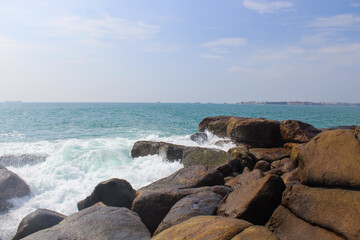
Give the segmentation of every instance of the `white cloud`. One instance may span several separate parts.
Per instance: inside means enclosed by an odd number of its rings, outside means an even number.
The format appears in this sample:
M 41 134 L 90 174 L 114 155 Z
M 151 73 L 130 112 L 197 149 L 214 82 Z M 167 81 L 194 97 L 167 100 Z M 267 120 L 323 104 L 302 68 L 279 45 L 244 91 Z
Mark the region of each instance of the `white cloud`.
M 318 18 L 313 22 L 309 24 L 310 27 L 319 28 L 347 28 L 356 26 L 360 24 L 360 17 L 355 16 L 351 14 L 340 14 L 342 15 L 338 15 L 330 17 L 324 17 Z
M 246 43 L 246 39 L 242 38 L 223 38 L 221 39 L 220 39 L 213 41 L 206 42 L 202 44 L 203 47 L 214 48 L 220 46 L 232 47 L 245 45 Z
M 155 44 L 147 47 L 142 51 L 148 52 L 152 52 L 169 53 L 175 53 L 183 49 L 183 47 L 182 45 L 174 44 L 167 44 L 157 43 L 159 44 Z
M 205 54 L 200 56 L 202 57 L 200 58 L 209 59 L 215 59 L 213 60 L 219 59 L 223 59 L 223 57 L 221 56 L 213 55 Z
M 258 54 L 252 56 L 252 59 L 256 61 L 265 61 L 284 60 L 288 59 L 296 55 L 298 55 L 304 53 L 305 51 L 304 49 L 296 46 L 290 46 L 276 51 L 272 50 L 263 50 L 262 53 Z
M 293 7 L 293 3 L 286 1 L 278 1 L 272 2 L 264 1 L 244 0 L 243 2 L 243 6 L 249 9 L 259 12 L 260 14 L 267 13 L 271 13 L 281 9 L 285 9 Z
M 2 36 L 0 36 L 0 52 L 5 52 L 3 51 L 12 52 L 24 52 L 33 51 L 46 50 L 50 50 L 52 51 L 56 49 L 52 48 L 46 46 L 29 43 L 16 40 L 8 37 Z
M 115 18 L 108 15 L 100 19 L 86 19 L 76 16 L 72 16 L 60 17 L 52 20 L 49 24 L 53 29 L 54 35 L 78 35 L 87 38 L 95 38 L 124 39 L 143 39 L 148 38 L 160 31 L 160 27 L 155 25 L 150 25 L 146 23 L 142 22 L 133 22 L 123 19 L 119 18 Z

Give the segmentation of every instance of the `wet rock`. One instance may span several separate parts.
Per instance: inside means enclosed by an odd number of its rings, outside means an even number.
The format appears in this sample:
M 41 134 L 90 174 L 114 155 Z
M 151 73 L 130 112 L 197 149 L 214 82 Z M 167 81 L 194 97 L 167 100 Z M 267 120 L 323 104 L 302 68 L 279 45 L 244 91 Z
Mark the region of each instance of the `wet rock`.
M 279 238 L 269 230 L 266 228 L 262 226 L 250 226 L 230 240 L 279 240 Z
M 171 175 L 167 177 L 154 182 L 138 190 L 138 191 L 151 190 L 157 190 L 173 188 L 177 189 L 186 188 L 193 188 L 205 186 L 223 185 L 224 181 L 223 176 L 219 172 L 215 170 L 210 167 L 202 166 L 196 165 L 198 166 L 193 166 L 185 167 L 177 171 Z
M 269 229 L 271 231 L 276 235 L 282 240 L 294 239 L 299 240 L 319 239 L 334 240 L 344 239 L 331 232 L 317 226 L 314 226 L 303 220 L 298 218 L 287 209 L 283 206 L 279 206 L 274 212 L 270 220 L 266 225 Z
M 25 216 L 22 220 L 19 225 L 16 233 L 14 237 L 13 236 L 13 240 L 16 240 L 21 239 L 31 234 L 44 229 L 49 228 L 61 222 L 66 216 L 57 212 L 46 209 L 39 209 Z
M 305 143 L 309 141 L 315 136 L 321 132 L 321 131 L 317 129 L 311 125 L 300 121 L 294 120 L 286 120 L 280 122 L 280 128 L 281 134 L 284 140 L 290 142 L 294 142 Z
M 193 148 L 191 147 L 162 142 L 146 141 L 137 141 L 134 145 L 131 151 L 131 155 L 133 158 L 145 156 L 149 155 L 153 155 L 157 154 L 165 157 L 170 161 L 182 160 L 183 151 L 188 148 Z
M 268 162 L 264 160 L 261 160 L 259 161 L 255 164 L 254 169 L 258 169 L 262 171 L 263 172 L 269 171 L 271 167 L 270 163 L 268 163 Z
M 197 144 L 201 144 L 207 141 L 208 139 L 208 137 L 206 133 L 202 132 L 197 132 L 199 133 L 195 133 L 190 136 L 190 139 L 193 141 L 199 143 Z
M 255 182 L 263 177 L 264 177 L 264 175 L 262 171 L 257 169 L 250 172 L 244 173 L 237 176 L 230 180 L 225 183 L 226 185 L 231 187 L 232 189 L 233 190 L 246 186 L 254 182 Z
M 236 144 L 231 140 L 219 140 L 215 142 L 215 145 L 221 147 L 223 147 L 228 144 Z
M 150 233 L 141 221 L 137 214 L 125 208 L 92 206 L 67 217 L 60 223 L 50 228 L 39 231 L 24 238 L 26 240 L 46 240 L 70 239 L 87 240 L 85 239 L 100 240 L 104 239 L 113 240 L 150 240 Z
M 163 231 L 151 239 L 156 240 L 178 240 L 182 239 L 205 240 L 209 240 L 230 239 L 246 228 L 252 225 L 244 220 L 217 216 L 197 216 Z
M 202 192 L 206 192 L 210 191 L 218 194 L 222 196 L 226 195 L 231 191 L 229 187 L 223 186 L 215 186 L 211 187 L 204 187 L 184 189 L 178 189 L 174 188 L 151 191 L 138 191 L 132 205 L 131 209 L 139 215 L 143 222 L 152 233 L 156 230 L 158 226 L 168 213 L 173 206 L 181 199 L 189 195 L 198 193 Z
M 323 228 L 328 229 L 350 240 L 360 239 L 360 191 L 355 191 L 336 189 L 312 188 L 301 185 L 294 185 L 287 188 L 283 195 L 282 204 L 293 212 L 297 216 L 306 221 L 314 225 L 323 227 Z
M 16 174 L 12 172 L 3 166 L 0 165 L 0 211 L 4 211 L 14 206 L 7 200 L 9 200 L 13 198 L 18 198 L 23 197 L 30 194 L 30 190 L 28 185 L 27 185 L 23 179 L 22 179 Z
M 303 184 L 315 186 L 335 186 L 360 189 L 360 141 L 357 139 L 355 130 L 334 130 L 320 133 L 302 148 L 298 156 L 299 164 L 299 178 Z
M 258 160 L 264 160 L 270 162 L 270 163 L 277 160 L 290 157 L 291 150 L 290 150 L 286 148 L 252 148 L 248 151 Z
M 0 156 L 0 164 L 4 166 L 11 166 L 18 167 L 22 167 L 26 165 L 32 165 L 47 161 L 46 160 L 46 159 L 48 156 L 46 155 L 42 155 L 23 154 L 19 155 L 6 155 Z
M 266 223 L 275 209 L 281 202 L 282 193 L 285 189 L 285 185 L 280 177 L 272 175 L 269 175 L 247 185 L 245 185 L 235 190 L 224 198 L 219 205 L 217 212 L 218 215 L 231 217 L 244 219 L 255 224 L 262 225 Z
M 227 137 L 227 129 L 228 123 L 231 117 L 229 116 L 218 116 L 214 117 L 210 117 L 203 119 L 200 123 L 198 128 L 199 130 L 199 132 L 203 132 L 206 130 L 210 131 L 211 132 L 215 135 L 221 137 Z
M 79 210 L 92 206 L 98 202 L 102 202 L 104 204 L 108 206 L 123 207 L 130 208 L 136 192 L 132 187 L 130 183 L 129 184 L 126 180 L 114 178 L 103 182 L 99 183 L 95 188 L 91 195 L 83 200 L 79 201 L 77 205 Z
M 221 200 L 222 196 L 213 192 L 210 191 L 206 192 L 202 192 L 190 195 L 183 198 L 174 205 L 166 216 L 162 221 L 158 227 L 154 234 L 155 235 L 168 228 L 185 221 L 193 217 L 203 215 L 213 215 L 216 211 L 217 206 Z

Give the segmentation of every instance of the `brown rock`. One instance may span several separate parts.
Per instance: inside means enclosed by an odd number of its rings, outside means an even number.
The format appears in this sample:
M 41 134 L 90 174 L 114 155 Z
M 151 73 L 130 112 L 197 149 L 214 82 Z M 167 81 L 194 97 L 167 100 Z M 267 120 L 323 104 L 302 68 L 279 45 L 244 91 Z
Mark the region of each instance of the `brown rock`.
M 156 155 L 154 154 L 162 155 L 168 159 L 170 161 L 182 160 L 183 151 L 188 148 L 192 148 L 190 147 L 163 142 L 145 141 L 137 141 L 134 145 L 131 151 L 131 154 L 133 158 L 150 155 Z
M 266 228 L 262 226 L 250 226 L 230 240 L 279 240 L 279 238 L 269 230 Z
M 201 192 L 210 191 L 214 192 L 222 196 L 226 195 L 230 192 L 230 188 L 225 186 L 215 186 L 211 187 L 206 187 L 183 189 L 176 189 L 176 188 L 151 191 L 138 191 L 135 199 L 133 202 L 131 210 L 132 210 L 138 214 L 151 233 L 153 233 L 172 207 L 177 202 L 181 199 L 189 195 Z
M 299 178 L 303 184 L 317 186 L 336 186 L 360 189 L 360 142 L 357 138 L 354 130 L 334 130 L 320 133 L 302 148 L 298 157 L 299 163 Z
M 167 177 L 154 182 L 138 190 L 138 191 L 149 190 L 157 190 L 173 188 L 179 189 L 182 188 L 193 188 L 205 186 L 223 185 L 224 181 L 223 176 L 219 172 L 215 170 L 210 167 L 202 166 L 189 166 L 181 169 L 177 171 L 171 175 Z
M 199 130 L 199 132 L 203 132 L 206 130 L 207 130 L 220 137 L 227 137 L 227 129 L 228 121 L 233 117 L 227 116 L 218 116 L 214 117 L 210 117 L 203 119 L 200 123 L 198 128 Z
M 284 144 L 283 147 L 285 148 L 292 149 L 292 148 L 297 146 L 301 143 L 298 143 L 288 142 Z
M 295 159 L 295 160 L 297 159 L 300 152 L 302 148 L 305 144 L 302 144 L 295 146 L 292 148 L 291 149 L 290 157 L 291 159 Z
M 284 140 L 290 142 L 294 142 L 305 143 L 309 141 L 315 136 L 321 132 L 321 131 L 317 129 L 311 125 L 300 121 L 294 120 L 286 120 L 280 122 L 280 128 L 281 134 Z
M 360 191 L 355 191 L 336 189 L 312 188 L 301 185 L 295 185 L 288 187 L 283 196 L 282 204 L 292 211 L 297 216 L 312 224 L 331 230 L 339 235 L 351 240 L 360 239 Z
M 270 163 L 268 163 L 268 162 L 264 160 L 261 160 L 259 161 L 255 164 L 254 169 L 258 169 L 262 171 L 263 172 L 269 171 L 271 167 Z
M 241 174 L 237 176 L 225 183 L 225 185 L 229 186 L 234 190 L 250 184 L 260 179 L 264 176 L 263 172 L 260 170 L 256 169 L 250 172 Z
M 290 157 L 290 150 L 286 148 L 253 148 L 249 150 L 251 154 L 253 154 L 257 160 L 265 160 L 271 163 L 271 162 L 285 158 Z
M 217 214 L 219 215 L 240 218 L 259 225 L 265 224 L 268 220 L 275 209 L 280 203 L 282 194 L 285 188 L 285 185 L 280 177 L 272 175 L 268 175 L 250 184 L 237 189 L 225 197 L 218 206 Z
M 235 147 L 228 150 L 228 153 L 230 153 L 232 159 L 237 159 L 238 161 L 239 166 L 237 168 L 242 170 L 245 168 L 253 169 L 254 166 L 256 162 L 254 156 L 249 152 L 248 148 L 243 146 L 238 146 L 240 147 Z
M 126 208 L 93 206 L 73 214 L 65 218 L 61 223 L 49 228 L 39 231 L 24 238 L 26 240 L 50 240 L 69 239 L 86 240 L 90 239 L 95 240 L 105 239 L 112 240 L 150 240 L 150 234 L 136 213 L 132 212 Z
M 301 184 L 299 180 L 298 179 L 298 168 L 295 169 L 290 172 L 286 173 L 284 173 L 281 177 L 283 180 L 286 186 L 297 184 Z
M 77 205 L 79 210 L 89 207 L 97 203 L 97 202 L 101 202 L 108 206 L 123 207 L 130 208 L 136 192 L 132 187 L 126 180 L 122 179 L 113 178 L 106 181 L 101 182 L 97 185 L 93 191 L 90 196 L 89 196 L 83 200 L 79 201 Z
M 217 216 L 197 216 L 163 231 L 151 239 L 156 240 L 182 240 L 186 239 L 197 240 L 229 240 L 244 229 L 252 225 L 244 220 Z
M 216 211 L 217 206 L 221 200 L 222 196 L 213 192 L 210 191 L 206 192 L 202 192 L 190 195 L 185 197 L 180 200 L 171 208 L 169 212 L 160 224 L 154 234 L 155 235 L 168 228 L 185 221 L 193 217 L 203 215 L 213 215 Z
M 279 206 L 274 212 L 270 220 L 266 225 L 270 230 L 282 240 L 304 240 L 315 239 L 338 240 L 343 239 L 335 234 L 324 229 L 310 224 L 298 218 L 287 209 L 283 206 Z

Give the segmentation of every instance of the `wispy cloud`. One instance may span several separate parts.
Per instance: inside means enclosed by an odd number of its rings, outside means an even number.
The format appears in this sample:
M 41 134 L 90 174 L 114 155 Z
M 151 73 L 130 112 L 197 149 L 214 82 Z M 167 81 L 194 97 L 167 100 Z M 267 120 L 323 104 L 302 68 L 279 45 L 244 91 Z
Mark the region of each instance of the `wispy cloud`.
M 206 59 L 215 60 L 223 59 L 223 57 L 222 56 L 214 55 L 204 54 L 199 57 Z
M 263 52 L 262 53 L 253 55 L 251 58 L 256 61 L 269 61 L 282 60 L 286 60 L 296 55 L 298 55 L 304 53 L 305 51 L 304 49 L 297 46 L 291 46 L 289 47 L 285 47 L 284 49 L 276 50 L 278 51 L 270 50 L 263 50 Z
M 0 52 L 6 51 L 9 52 L 20 52 L 37 51 L 42 50 L 49 51 L 49 50 L 53 51 L 56 49 L 47 46 L 30 43 L 16 40 L 8 37 L 0 36 Z
M 293 7 L 293 3 L 288 1 L 277 1 L 271 2 L 267 1 L 243 0 L 243 6 L 247 8 L 258 12 L 261 14 L 268 13 L 272 13 L 278 11 L 276 10 L 292 8 Z
M 167 53 L 172 54 L 170 53 L 175 53 L 183 49 L 183 46 L 178 44 L 167 44 L 160 43 L 156 44 L 149 46 L 144 49 L 145 52 L 154 52 Z
M 127 39 L 143 39 L 148 38 L 160 31 L 160 27 L 156 25 L 151 25 L 144 22 L 134 22 L 119 18 L 115 18 L 108 15 L 104 17 L 99 19 L 87 19 L 76 16 L 71 16 L 59 17 L 52 20 L 49 24 L 53 29 L 53 35 L 77 35 L 86 38 L 101 38 L 118 39 L 122 40 Z
M 206 42 L 201 45 L 204 47 L 213 48 L 221 46 L 232 47 L 241 46 L 246 44 L 246 39 L 242 38 L 223 38 L 221 39 L 220 39 L 213 41 Z
M 350 5 L 353 7 L 360 7 L 360 3 L 354 3 Z
M 356 16 L 352 14 L 340 14 L 342 15 L 338 15 L 330 17 L 324 17 L 318 18 L 314 21 L 309 24 L 310 27 L 319 28 L 347 28 L 356 26 L 360 26 L 360 17 Z

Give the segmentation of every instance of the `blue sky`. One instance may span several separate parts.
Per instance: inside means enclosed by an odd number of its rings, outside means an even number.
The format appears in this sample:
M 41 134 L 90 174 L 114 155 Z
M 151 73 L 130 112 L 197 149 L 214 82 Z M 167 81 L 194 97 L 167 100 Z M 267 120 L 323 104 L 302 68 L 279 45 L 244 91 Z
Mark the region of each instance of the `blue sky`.
M 0 1 L 0 101 L 11 100 L 61 102 L 206 102 L 277 101 L 281 100 L 360 102 L 360 0 L 216 0 L 180 0 L 176 1 L 154 0 L 76 0 L 36 0 L 27 0 Z

